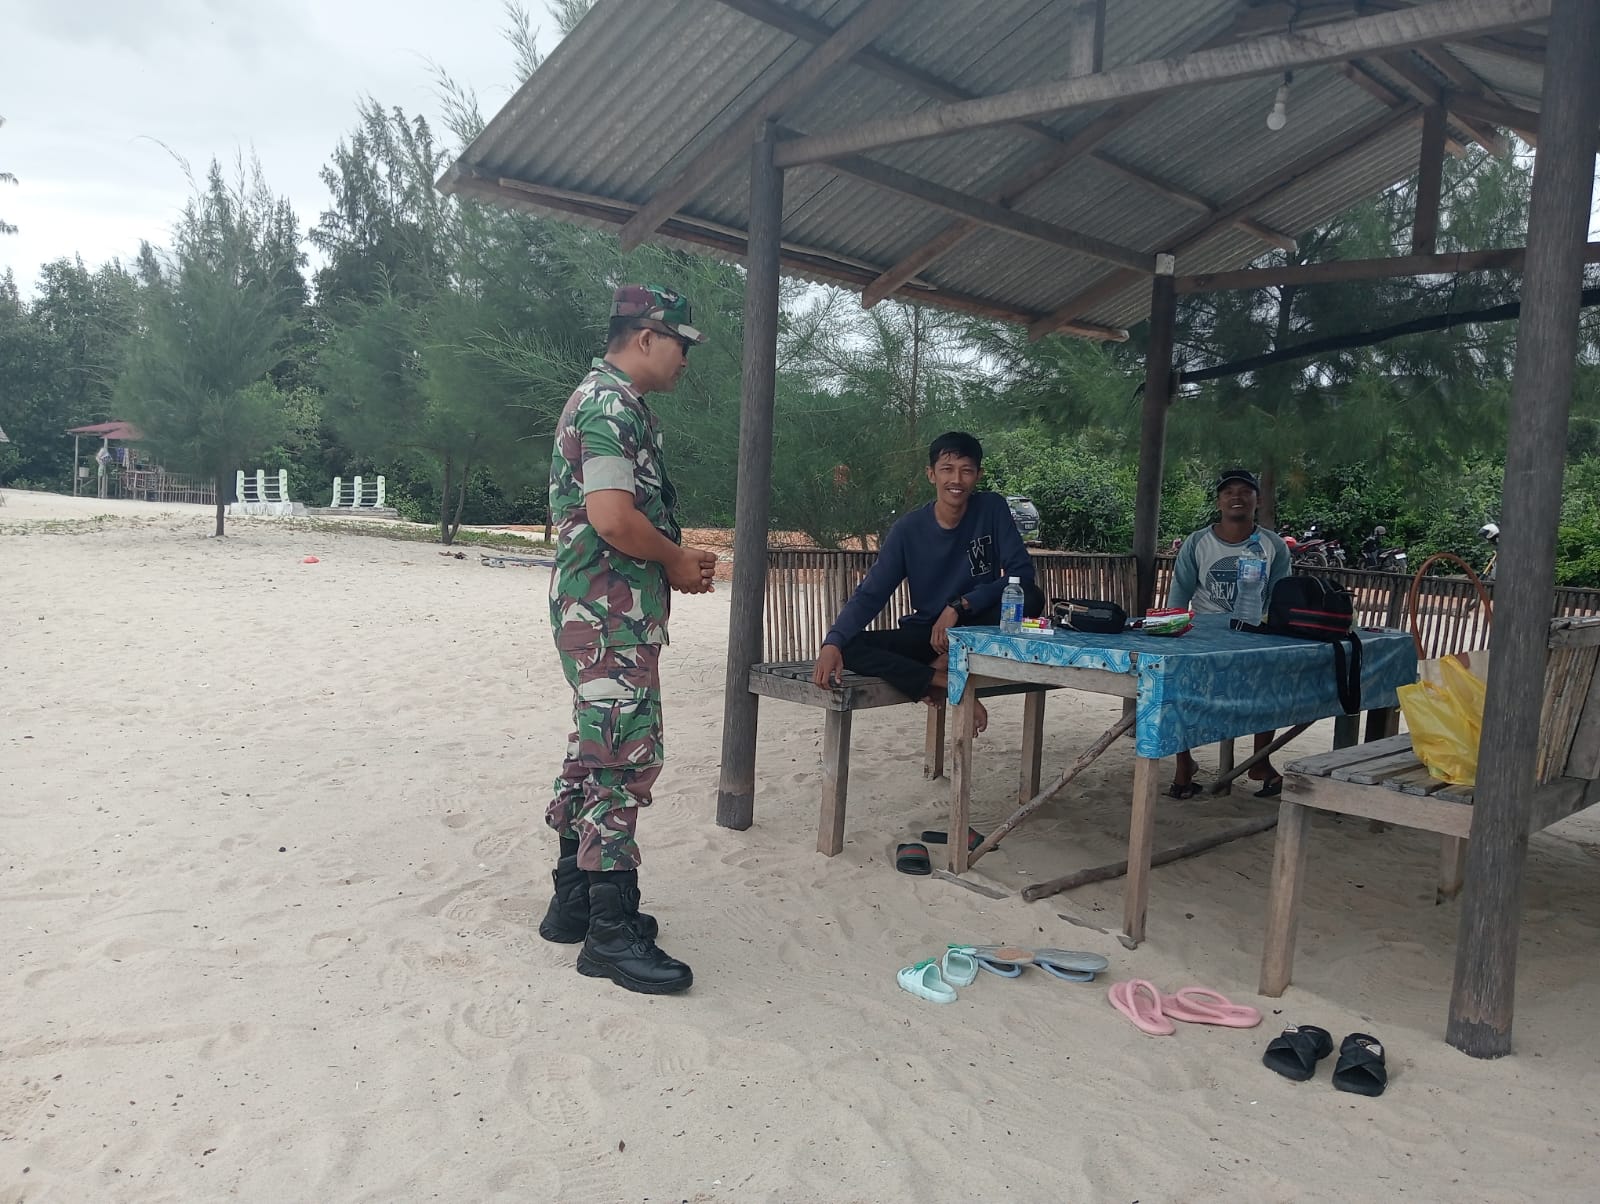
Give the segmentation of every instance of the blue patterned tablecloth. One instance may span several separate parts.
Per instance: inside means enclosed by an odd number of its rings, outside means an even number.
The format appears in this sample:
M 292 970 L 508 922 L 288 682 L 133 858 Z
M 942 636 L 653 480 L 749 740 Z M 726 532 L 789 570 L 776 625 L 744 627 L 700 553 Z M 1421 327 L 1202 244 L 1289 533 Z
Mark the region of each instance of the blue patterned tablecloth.
M 1158 758 L 1221 740 L 1312 721 L 1343 713 L 1336 694 L 1332 647 L 1315 642 L 1230 630 L 1227 615 L 1197 615 L 1192 630 L 1177 638 L 1148 636 L 1132 632 L 1114 635 L 1076 633 L 1003 635 L 996 627 L 950 628 L 948 700 L 958 704 L 967 686 L 969 656 L 976 653 L 1024 663 L 1097 669 L 1137 676 L 1136 752 L 1141 757 Z M 1417 660 L 1412 637 L 1402 632 L 1360 630 L 1363 654 L 1362 708 L 1395 707 L 1397 687 L 1417 680 Z

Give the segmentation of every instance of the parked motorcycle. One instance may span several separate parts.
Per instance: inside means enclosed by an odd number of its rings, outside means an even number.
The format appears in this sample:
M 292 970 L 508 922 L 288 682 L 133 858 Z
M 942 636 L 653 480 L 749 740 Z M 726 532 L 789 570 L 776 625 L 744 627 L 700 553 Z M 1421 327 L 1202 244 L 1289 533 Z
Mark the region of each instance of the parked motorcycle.
M 1369 570 L 1404 574 L 1408 556 L 1403 546 L 1385 546 L 1384 542 L 1388 533 L 1384 526 L 1378 525 L 1363 542 L 1361 550 L 1361 568 Z
M 1346 564 L 1346 554 L 1340 541 L 1323 536 L 1319 523 L 1312 523 L 1298 539 L 1285 538 L 1290 550 L 1293 563 L 1313 567 L 1332 567 L 1343 568 Z

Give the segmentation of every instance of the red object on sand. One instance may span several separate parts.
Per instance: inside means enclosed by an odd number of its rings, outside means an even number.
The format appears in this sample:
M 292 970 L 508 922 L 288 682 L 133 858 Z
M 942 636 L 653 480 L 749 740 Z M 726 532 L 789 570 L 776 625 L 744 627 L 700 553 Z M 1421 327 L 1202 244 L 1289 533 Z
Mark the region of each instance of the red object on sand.
M 308 555 L 302 559 L 302 564 L 313 564 L 320 563 L 319 558 L 315 556 Z

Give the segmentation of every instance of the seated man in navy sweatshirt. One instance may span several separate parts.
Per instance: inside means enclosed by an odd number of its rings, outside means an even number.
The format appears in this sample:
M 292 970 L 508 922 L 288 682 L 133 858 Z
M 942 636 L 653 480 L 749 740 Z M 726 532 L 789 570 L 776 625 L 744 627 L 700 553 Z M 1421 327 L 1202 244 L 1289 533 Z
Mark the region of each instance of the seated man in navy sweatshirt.
M 1046 601 L 1036 585 L 1033 567 L 1004 496 L 976 491 L 981 475 L 982 447 L 971 434 L 949 431 L 930 444 L 927 476 L 935 491 L 934 501 L 900 518 L 891 529 L 874 564 L 829 630 L 814 670 L 814 685 L 825 688 L 838 682 L 843 669 L 884 679 L 911 699 L 939 706 L 945 699 L 948 628 L 958 625 L 996 625 L 1007 576 L 1019 577 L 1025 592 L 1025 614 L 1041 615 Z M 912 610 L 894 631 L 865 631 L 904 581 L 909 581 Z M 985 729 L 988 715 L 980 703 L 977 709 L 977 732 Z

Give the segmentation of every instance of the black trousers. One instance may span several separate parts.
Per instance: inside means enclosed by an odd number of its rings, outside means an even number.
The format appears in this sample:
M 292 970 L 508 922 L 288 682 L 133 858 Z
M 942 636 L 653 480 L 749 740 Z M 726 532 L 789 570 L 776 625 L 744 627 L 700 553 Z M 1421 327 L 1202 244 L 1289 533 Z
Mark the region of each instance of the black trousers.
M 913 701 L 923 701 L 929 694 L 934 671 L 931 663 L 942 654 L 931 646 L 931 624 L 918 623 L 889 630 L 865 631 L 845 644 L 841 650 L 845 667 L 852 672 L 882 678 Z M 1038 586 L 1024 585 L 1024 615 L 1036 618 L 1045 611 L 1046 598 Z M 962 618 L 958 625 L 997 625 L 1000 617 L 999 603 L 988 609 Z

